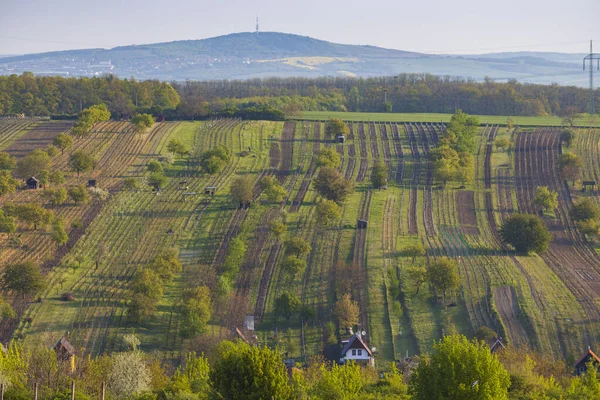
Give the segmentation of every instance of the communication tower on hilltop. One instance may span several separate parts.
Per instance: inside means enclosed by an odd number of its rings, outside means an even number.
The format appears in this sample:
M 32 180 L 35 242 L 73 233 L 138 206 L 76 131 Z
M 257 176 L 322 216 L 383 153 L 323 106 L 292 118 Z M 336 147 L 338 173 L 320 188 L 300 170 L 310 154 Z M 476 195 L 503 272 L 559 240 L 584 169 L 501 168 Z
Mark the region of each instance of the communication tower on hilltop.
M 597 69 L 600 70 L 600 53 L 593 53 L 592 44 L 592 40 L 590 40 L 590 52 L 583 60 L 583 68 L 585 71 L 586 65 L 586 61 L 589 60 L 589 83 L 590 105 L 589 103 L 590 111 L 589 109 L 590 115 L 595 115 L 594 99 L 593 70 L 593 61 L 596 60 L 597 62 Z
M 255 32 L 258 36 L 259 32 L 259 23 L 258 14 L 256 17 L 256 25 Z

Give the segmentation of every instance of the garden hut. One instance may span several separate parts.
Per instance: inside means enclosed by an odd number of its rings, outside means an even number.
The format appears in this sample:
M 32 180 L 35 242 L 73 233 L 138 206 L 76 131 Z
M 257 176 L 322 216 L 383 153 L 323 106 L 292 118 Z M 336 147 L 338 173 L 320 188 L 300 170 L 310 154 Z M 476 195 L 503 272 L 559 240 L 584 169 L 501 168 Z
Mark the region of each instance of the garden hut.
M 88 185 L 86 186 L 91 187 L 96 187 L 97 182 L 96 181 L 95 179 L 89 179 L 88 181 Z
M 27 188 L 30 189 L 37 189 L 41 187 L 40 182 L 38 179 L 32 176 L 33 177 L 28 178 L 26 182 Z
M 357 229 L 366 229 L 367 227 L 368 221 L 363 219 L 358 219 Z
M 204 193 L 208 195 L 214 196 L 216 191 L 216 187 L 214 186 L 207 186 L 205 189 Z
M 583 188 L 583 192 L 586 192 L 588 189 L 593 192 L 596 184 L 596 182 L 594 181 L 588 180 L 590 181 L 584 181 L 582 182 Z
M 67 336 L 62 336 L 58 341 L 52 348 L 56 353 L 58 359 L 62 361 L 67 361 L 75 356 L 75 350 L 66 337 Z
M 337 138 L 337 142 L 342 144 L 345 143 L 345 136 L 343 135 L 338 135 Z

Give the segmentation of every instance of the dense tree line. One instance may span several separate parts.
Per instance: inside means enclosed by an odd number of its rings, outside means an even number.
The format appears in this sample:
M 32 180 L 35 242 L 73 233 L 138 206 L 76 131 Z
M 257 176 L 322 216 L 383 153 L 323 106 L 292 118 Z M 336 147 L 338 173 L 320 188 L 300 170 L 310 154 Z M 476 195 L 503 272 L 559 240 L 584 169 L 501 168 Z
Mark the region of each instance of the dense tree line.
M 153 80 L 139 82 L 133 79 L 120 79 L 111 75 L 91 78 L 42 77 L 26 73 L 20 76 L 14 75 L 0 77 L 0 115 L 24 114 L 29 116 L 74 115 L 95 104 L 105 103 L 114 118 L 130 117 L 137 113 L 146 113 L 171 119 L 198 119 L 212 117 L 237 117 L 245 119 L 259 119 L 280 120 L 286 115 L 294 115 L 303 110 L 386 112 L 428 112 L 451 113 L 459 109 L 472 114 L 507 115 L 561 115 L 587 111 L 589 94 L 586 89 L 573 86 L 526 84 L 512 80 L 502 83 L 487 79 L 482 82 L 461 78 L 423 74 L 401 74 L 396 76 L 365 78 L 324 77 L 320 78 L 276 78 L 243 80 L 198 82 L 192 81 L 167 83 Z M 600 90 L 596 90 L 596 98 L 600 103 Z
M 357 111 L 372 112 L 428 112 L 451 113 L 458 109 L 474 114 L 503 115 L 542 115 L 546 114 L 561 115 L 572 109 L 582 113 L 588 110 L 589 90 L 573 86 L 526 84 L 511 80 L 505 83 L 495 82 L 490 79 L 480 82 L 473 80 L 454 77 L 423 74 L 401 74 L 397 76 L 366 78 L 323 77 L 319 78 L 279 78 L 221 81 L 174 83 L 184 103 L 199 95 L 214 109 L 236 102 L 263 103 L 286 111 L 305 110 Z M 596 90 L 596 99 L 600 102 L 600 90 Z
M 70 78 L 39 76 L 35 76 L 31 73 L 25 73 L 21 75 L 0 76 L 0 115 L 24 114 L 28 116 L 74 115 L 93 105 L 105 103 L 113 118 L 131 117 L 137 111 L 145 109 L 152 109 L 152 114 L 159 114 L 164 109 L 174 109 L 180 102 L 179 96 L 172 86 L 168 83 L 156 81 L 147 81 L 139 82 L 133 79 L 120 79 L 111 75 L 102 77 L 86 78 Z

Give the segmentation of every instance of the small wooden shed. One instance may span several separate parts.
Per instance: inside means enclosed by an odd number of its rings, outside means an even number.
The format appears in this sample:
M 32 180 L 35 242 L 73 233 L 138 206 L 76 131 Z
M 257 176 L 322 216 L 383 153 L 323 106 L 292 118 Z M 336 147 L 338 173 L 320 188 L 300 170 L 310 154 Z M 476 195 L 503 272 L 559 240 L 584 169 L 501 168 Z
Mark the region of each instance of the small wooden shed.
M 58 359 L 62 361 L 66 361 L 70 359 L 75 356 L 75 350 L 66 337 L 67 336 L 62 336 L 58 341 L 52 348 L 56 353 Z
M 38 189 L 41 187 L 40 182 L 38 179 L 32 176 L 26 180 L 26 184 L 28 189 Z
M 96 187 L 97 183 L 98 182 L 94 179 L 89 179 L 88 182 L 87 186 L 90 187 Z
M 359 219 L 358 220 L 357 228 L 360 229 L 366 229 L 367 227 L 368 222 L 367 220 Z
M 582 181 L 583 189 L 584 192 L 588 190 L 588 189 L 592 191 L 593 193 L 596 182 L 597 181 L 588 180 L 590 181 Z
M 214 186 L 209 186 L 205 188 L 204 193 L 208 195 L 214 196 L 216 191 L 216 187 Z
M 246 201 L 248 202 L 240 202 L 239 207 L 240 210 L 247 209 L 249 209 L 250 208 L 252 203 L 251 201 Z
M 337 142 L 339 143 L 343 143 L 341 144 L 345 143 L 345 136 L 343 135 L 338 135 L 337 138 Z

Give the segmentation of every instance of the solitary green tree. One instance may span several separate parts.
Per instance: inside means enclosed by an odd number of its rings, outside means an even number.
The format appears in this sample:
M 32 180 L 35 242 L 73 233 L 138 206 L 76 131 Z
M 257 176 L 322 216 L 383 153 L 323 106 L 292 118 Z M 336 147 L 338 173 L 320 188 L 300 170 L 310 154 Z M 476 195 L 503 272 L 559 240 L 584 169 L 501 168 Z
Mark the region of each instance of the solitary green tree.
M 559 160 L 559 170 L 561 178 L 565 180 L 571 180 L 574 186 L 576 181 L 581 177 L 583 168 L 583 161 L 580 156 L 569 152 L 567 152 L 560 155 Z
M 301 302 L 294 294 L 285 292 L 275 300 L 275 314 L 289 320 L 294 313 L 299 311 L 301 307 Z
M 341 165 L 341 160 L 340 156 L 336 150 L 332 148 L 325 148 L 318 151 L 315 155 L 316 163 L 318 167 L 326 167 L 337 168 Z
M 333 311 L 338 320 L 340 328 L 350 328 L 357 324 L 359 320 L 360 313 L 360 309 L 358 303 L 352 300 L 350 293 L 346 293 L 335 303 Z
M 76 185 L 68 188 L 67 192 L 69 197 L 71 198 L 76 205 L 80 203 L 86 204 L 90 202 L 91 198 L 90 194 L 86 189 L 84 185 Z
M 336 203 L 345 201 L 348 195 L 353 192 L 354 186 L 352 182 L 344 178 L 344 176 L 336 169 L 329 167 L 324 167 L 319 170 L 318 176 L 313 180 L 313 184 L 318 193 L 323 197 Z
M 6 290 L 13 291 L 22 295 L 23 299 L 27 295 L 31 295 L 42 289 L 45 285 L 39 266 L 31 261 L 28 261 L 20 264 L 12 264 L 7 266 L 2 277 L 2 287 Z
M 349 129 L 346 123 L 340 119 L 336 118 L 330 118 L 325 126 L 325 134 L 330 137 L 335 137 L 339 135 L 346 135 L 349 133 Z
M 434 351 L 430 358 L 422 359 L 410 380 L 410 390 L 415 400 L 443 399 L 448 400 L 486 400 L 490 399 L 499 400 L 508 400 L 508 389 L 510 385 L 510 377 L 503 365 L 498 361 L 497 357 L 490 352 L 489 348 L 484 342 L 470 341 L 462 335 L 452 335 L 444 338 L 434 345 Z
M 64 154 L 64 150 L 70 148 L 73 144 L 73 138 L 69 135 L 65 133 L 59 133 L 53 140 L 53 145 L 60 149 L 61 150 L 61 154 Z
M 15 168 L 16 166 L 16 158 L 8 153 L 4 152 L 0 152 L 0 170 L 11 170 Z
M 552 238 L 548 230 L 539 217 L 528 214 L 515 214 L 506 219 L 499 232 L 500 236 L 504 242 L 513 246 L 517 252 L 524 253 L 528 253 L 532 251 L 539 253 L 545 250 Z
M 371 174 L 371 182 L 374 188 L 380 189 L 387 184 L 388 174 L 388 169 L 386 165 L 380 160 L 376 160 L 374 163 Z
M 536 193 L 532 203 L 541 207 L 545 210 L 548 211 L 555 210 L 558 206 L 558 193 L 554 191 L 549 190 L 547 186 L 538 186 L 536 189 Z
M 207 324 L 211 317 L 212 300 L 210 291 L 207 286 L 199 286 L 192 289 L 185 289 L 182 296 L 181 317 L 181 328 L 180 332 L 182 337 L 187 338 L 193 337 L 203 332 Z
M 28 203 L 19 205 L 15 209 L 15 214 L 18 219 L 28 224 L 33 225 L 35 231 L 39 225 L 46 225 L 50 223 L 53 218 L 53 214 L 45 209 L 39 204 L 35 203 Z
M 69 162 L 70 168 L 71 166 L 72 171 L 76 172 L 78 176 L 82 172 L 89 172 L 95 167 L 96 163 L 95 159 L 90 155 L 83 151 L 79 150 L 70 155 Z
M 241 204 L 250 203 L 253 198 L 253 182 L 251 178 L 247 176 L 240 176 L 235 179 L 231 185 L 230 189 L 230 193 L 232 200 L 234 204 Z
M 6 215 L 4 211 L 0 209 L 0 233 L 6 234 L 8 239 L 9 237 L 10 239 L 10 235 L 15 232 L 17 227 L 16 224 L 14 216 Z
M 444 304 L 445 304 L 447 292 L 456 290 L 459 286 L 460 280 L 458 273 L 458 267 L 455 260 L 448 258 L 441 258 L 430 263 L 427 269 L 427 280 L 436 290 L 442 293 Z
M 56 218 L 52 223 L 52 238 L 59 247 L 67 243 L 69 239 L 68 235 L 65 229 L 65 224 L 63 218 Z
M 316 212 L 318 223 L 322 225 L 329 225 L 335 222 L 340 220 L 342 216 L 340 207 L 332 200 L 324 200 L 317 204 Z
M 154 118 L 151 115 L 147 114 L 136 114 L 131 118 L 130 122 L 134 125 L 135 129 L 138 133 L 140 133 L 153 126 L 155 122 Z
M 189 154 L 190 151 L 188 147 L 178 138 L 173 138 L 168 142 L 167 146 L 167 150 L 171 153 L 178 156 L 182 157 L 183 156 Z

